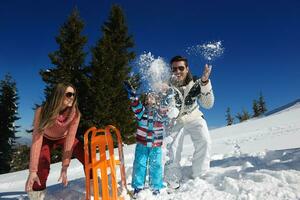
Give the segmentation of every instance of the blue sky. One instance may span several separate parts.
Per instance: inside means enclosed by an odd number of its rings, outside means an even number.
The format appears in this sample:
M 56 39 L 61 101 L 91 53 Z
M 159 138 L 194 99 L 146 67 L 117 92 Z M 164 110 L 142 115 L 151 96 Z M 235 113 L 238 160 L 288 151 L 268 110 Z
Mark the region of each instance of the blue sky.
M 190 58 L 190 67 L 194 75 L 200 75 L 205 61 L 200 57 L 186 55 L 185 49 L 193 45 L 201 44 L 205 42 L 222 40 L 225 50 L 223 56 L 214 62 L 211 78 L 215 94 L 215 106 L 210 110 L 203 110 L 206 116 L 209 127 L 217 127 L 225 125 L 225 109 L 230 106 L 234 115 L 244 109 L 251 111 L 252 101 L 262 92 L 266 100 L 269 111 L 270 110 L 299 98 L 300 80 L 300 0 L 280 0 L 270 1 L 248 0 L 244 1 L 232 0 L 224 1 L 208 0 L 178 1 L 180 0 L 166 1 L 153 0 L 149 1 L 132 0 L 114 1 L 63 1 L 59 0 L 45 1 L 13 1 L 1 2 L 0 11 L 0 79 L 3 79 L 5 73 L 10 73 L 16 81 L 20 98 L 19 112 L 21 118 L 17 123 L 22 126 L 21 130 L 30 128 L 32 121 L 34 104 L 42 102 L 44 85 L 39 74 L 39 70 L 51 66 L 48 54 L 58 48 L 55 39 L 60 27 L 64 22 L 74 6 L 77 6 L 85 23 L 84 35 L 88 36 L 87 53 L 101 36 L 100 27 L 108 16 L 112 2 L 121 5 L 125 12 L 129 31 L 133 36 L 135 41 L 135 51 L 138 56 L 145 51 L 164 58 L 168 61 L 173 56 L 179 54 Z

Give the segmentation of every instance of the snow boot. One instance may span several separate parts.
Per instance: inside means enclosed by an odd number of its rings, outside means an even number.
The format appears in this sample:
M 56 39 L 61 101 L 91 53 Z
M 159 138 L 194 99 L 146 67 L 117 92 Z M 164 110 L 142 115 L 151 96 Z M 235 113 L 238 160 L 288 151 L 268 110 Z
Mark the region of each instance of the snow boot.
M 170 194 L 174 192 L 180 188 L 180 183 L 177 181 L 169 181 L 171 182 L 167 182 L 168 188 L 167 189 L 167 193 Z
M 166 184 L 168 184 L 168 188 L 174 189 L 175 190 L 179 188 L 180 187 L 180 183 L 177 181 L 171 181 Z
M 45 198 L 46 190 L 41 190 L 43 191 L 29 191 L 28 194 L 28 198 L 31 200 L 44 200 Z
M 133 192 L 133 199 L 136 199 L 138 195 L 143 189 L 139 188 L 135 188 Z
M 152 193 L 155 197 L 156 196 L 160 194 L 160 190 L 153 190 Z

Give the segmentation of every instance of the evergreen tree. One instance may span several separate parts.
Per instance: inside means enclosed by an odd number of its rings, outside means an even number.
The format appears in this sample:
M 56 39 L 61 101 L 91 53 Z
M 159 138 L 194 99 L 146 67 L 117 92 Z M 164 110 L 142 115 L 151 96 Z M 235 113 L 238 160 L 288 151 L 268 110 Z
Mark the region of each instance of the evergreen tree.
M 30 147 L 29 147 L 26 145 L 22 145 L 18 144 L 20 145 L 15 146 L 13 152 L 11 166 L 10 172 L 13 172 L 27 169 L 29 168 L 30 152 Z
M 245 121 L 249 119 L 250 119 L 250 115 L 249 112 L 244 109 L 242 113 L 243 119 L 243 121 Z
M 237 113 L 236 117 L 239 121 L 240 122 L 246 121 L 246 120 L 250 119 L 250 115 L 249 112 L 244 109 L 243 109 L 242 113 Z
M 79 11 L 75 8 L 70 15 L 67 20 L 60 29 L 59 35 L 56 37 L 56 41 L 59 47 L 57 50 L 49 54 L 49 57 L 53 65 L 52 69 L 42 70 L 40 72 L 43 80 L 46 84 L 45 93 L 46 97 L 48 97 L 52 88 L 58 83 L 71 83 L 76 87 L 78 95 L 77 98 L 80 110 L 82 114 L 81 122 L 80 123 L 78 133 L 83 133 L 91 124 L 88 123 L 86 118 L 90 116 L 88 112 L 89 108 L 86 107 L 93 106 L 88 103 L 88 92 L 90 91 L 88 73 L 88 68 L 84 66 L 86 55 L 84 51 L 84 47 L 87 41 L 87 37 L 82 35 L 81 33 L 84 27 L 84 23 L 81 19 L 79 15 Z
M 252 105 L 253 113 L 253 117 L 258 117 L 260 114 L 259 106 L 257 101 L 255 100 L 253 100 L 253 107 Z
M 231 115 L 230 108 L 229 106 L 226 111 L 226 116 L 227 126 L 232 125 L 234 121 L 234 119 Z
M 16 83 L 8 73 L 4 79 L 0 81 L 0 174 L 9 172 L 11 167 L 10 165 L 12 160 L 13 149 L 13 145 L 15 144 L 16 135 L 15 135 L 18 131 L 19 126 L 16 126 L 15 123 L 19 119 L 18 114 L 18 100 L 19 98 L 17 92 Z
M 264 114 L 267 110 L 266 103 L 262 94 L 262 92 L 260 92 L 259 101 L 258 99 L 259 114 L 260 115 Z
M 134 46 L 133 37 L 128 34 L 128 30 L 123 12 L 120 6 L 114 4 L 111 9 L 109 17 L 102 27 L 102 38 L 98 41 L 96 45 L 92 50 L 91 73 L 91 82 L 93 94 L 92 98 L 90 100 L 93 106 L 93 124 L 99 127 L 103 127 L 109 124 L 116 126 L 121 131 L 123 139 L 126 143 L 130 143 L 134 141 L 129 141 L 132 135 L 136 130 L 133 114 L 129 107 L 129 101 L 123 86 L 123 81 L 128 79 L 131 68 L 128 64 L 135 58 L 135 54 L 130 50 Z
M 236 116 L 236 117 L 239 121 L 240 122 L 244 121 L 243 120 L 242 115 L 241 113 L 237 113 Z

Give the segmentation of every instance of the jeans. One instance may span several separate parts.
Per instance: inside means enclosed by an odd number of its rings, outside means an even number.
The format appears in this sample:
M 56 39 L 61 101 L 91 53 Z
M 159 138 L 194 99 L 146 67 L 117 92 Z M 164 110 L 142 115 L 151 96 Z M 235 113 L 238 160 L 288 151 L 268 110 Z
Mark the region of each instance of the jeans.
M 135 151 L 135 157 L 133 166 L 132 183 L 132 187 L 136 189 L 136 188 L 143 189 L 146 181 L 147 170 L 147 166 L 149 169 L 149 185 L 152 190 L 158 190 L 162 188 L 163 188 L 162 166 L 162 151 L 161 147 L 148 147 L 142 144 L 137 143 Z
M 46 183 L 50 170 L 50 154 L 51 150 L 61 146 L 63 149 L 65 141 L 65 138 L 57 140 L 51 140 L 44 137 L 43 136 L 43 141 L 41 149 L 40 157 L 39 158 L 38 169 L 37 174 L 40 180 L 41 186 L 40 184 L 39 186 L 37 182 L 34 183 L 33 188 L 34 191 L 40 191 L 45 189 L 46 187 Z M 83 165 L 84 163 L 84 151 L 83 144 L 80 142 L 75 138 L 73 146 L 73 154 Z

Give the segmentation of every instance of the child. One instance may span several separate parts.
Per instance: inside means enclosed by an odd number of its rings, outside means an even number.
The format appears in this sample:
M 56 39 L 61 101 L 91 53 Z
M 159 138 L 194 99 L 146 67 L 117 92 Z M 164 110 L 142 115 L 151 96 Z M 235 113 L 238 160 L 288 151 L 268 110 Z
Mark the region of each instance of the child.
M 135 152 L 135 157 L 133 167 L 132 182 L 132 186 L 134 189 L 134 193 L 135 197 L 144 187 L 146 178 L 147 170 L 147 166 L 149 169 L 149 185 L 154 196 L 160 193 L 160 189 L 163 188 L 162 160 L 162 149 L 161 149 L 164 133 L 165 131 L 163 122 L 166 121 L 166 116 L 161 109 L 157 108 L 156 103 L 155 94 L 153 93 L 147 94 L 145 100 L 143 104 L 141 103 L 136 95 L 134 90 L 131 85 L 127 82 L 125 82 L 125 87 L 128 93 L 128 95 L 131 101 L 131 106 L 134 113 L 138 122 L 138 126 L 136 136 L 136 140 L 137 142 Z

